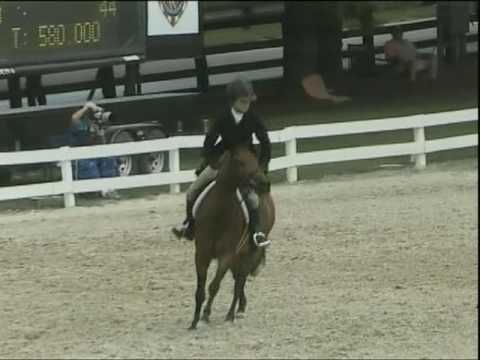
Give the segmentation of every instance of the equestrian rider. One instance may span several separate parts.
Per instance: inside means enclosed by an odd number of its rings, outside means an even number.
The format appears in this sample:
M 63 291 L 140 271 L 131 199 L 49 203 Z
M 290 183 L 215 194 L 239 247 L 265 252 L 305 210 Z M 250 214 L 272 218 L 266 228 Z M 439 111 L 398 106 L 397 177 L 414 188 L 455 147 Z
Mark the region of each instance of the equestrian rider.
M 252 134 L 256 136 L 260 144 L 259 166 L 265 174 L 268 170 L 268 166 L 271 156 L 271 146 L 267 131 L 263 123 L 257 115 L 253 113 L 250 104 L 257 99 L 252 84 L 247 79 L 239 77 L 227 85 L 226 91 L 229 99 L 229 105 L 220 116 L 216 117 L 206 136 L 203 147 L 204 165 L 197 172 L 198 177 L 195 182 L 191 184 L 187 191 L 186 220 L 180 225 L 171 230 L 178 238 L 185 237 L 189 240 L 193 240 L 193 206 L 196 198 L 207 185 L 216 178 L 218 170 L 209 165 L 226 150 L 230 150 L 239 144 L 248 143 L 253 151 Z M 248 187 L 240 190 L 245 200 L 249 214 L 250 221 L 249 226 L 253 242 L 257 246 L 264 246 L 270 244 L 264 233 L 260 230 L 258 209 L 259 205 L 259 197 L 253 188 Z M 221 142 L 215 144 L 220 136 Z

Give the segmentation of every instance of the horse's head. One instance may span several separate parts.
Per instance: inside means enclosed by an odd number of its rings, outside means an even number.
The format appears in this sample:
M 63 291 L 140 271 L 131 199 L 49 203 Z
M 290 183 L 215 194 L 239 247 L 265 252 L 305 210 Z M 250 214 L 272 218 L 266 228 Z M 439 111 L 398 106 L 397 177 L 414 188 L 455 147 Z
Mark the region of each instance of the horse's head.
M 248 146 L 241 145 L 230 151 L 226 151 L 220 160 L 219 178 L 226 178 L 233 179 L 236 183 L 241 183 L 246 181 L 257 173 L 259 166 L 256 155 L 252 152 Z

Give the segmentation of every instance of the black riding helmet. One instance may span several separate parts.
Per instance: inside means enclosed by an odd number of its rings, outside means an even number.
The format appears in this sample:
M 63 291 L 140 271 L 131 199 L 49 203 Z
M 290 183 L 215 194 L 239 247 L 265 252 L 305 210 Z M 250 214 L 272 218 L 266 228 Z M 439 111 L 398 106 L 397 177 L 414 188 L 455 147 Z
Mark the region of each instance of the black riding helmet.
M 238 77 L 228 84 L 226 88 L 226 92 L 230 102 L 232 103 L 236 100 L 241 97 L 248 97 L 251 101 L 255 101 L 257 98 L 252 85 L 248 79 L 242 77 Z

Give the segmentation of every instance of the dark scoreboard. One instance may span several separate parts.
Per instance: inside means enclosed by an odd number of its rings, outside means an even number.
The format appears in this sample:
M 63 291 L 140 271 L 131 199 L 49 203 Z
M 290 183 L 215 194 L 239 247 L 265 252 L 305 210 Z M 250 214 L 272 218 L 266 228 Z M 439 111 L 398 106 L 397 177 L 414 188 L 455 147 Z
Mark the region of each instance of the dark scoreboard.
M 0 1 L 0 70 L 25 66 L 45 66 L 49 64 L 88 60 L 95 60 L 133 55 L 144 56 L 146 44 L 146 5 L 144 1 Z

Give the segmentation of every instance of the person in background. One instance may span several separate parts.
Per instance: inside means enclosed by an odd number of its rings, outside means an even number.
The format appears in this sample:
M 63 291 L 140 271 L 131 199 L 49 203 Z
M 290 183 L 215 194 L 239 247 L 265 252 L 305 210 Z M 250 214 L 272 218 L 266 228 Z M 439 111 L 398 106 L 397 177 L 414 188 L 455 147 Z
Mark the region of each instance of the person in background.
M 392 39 L 386 42 L 384 46 L 384 52 L 386 61 L 394 66 L 399 73 L 407 73 L 411 82 L 415 82 L 419 72 L 428 71 L 429 77 L 432 79 L 436 79 L 438 70 L 438 62 L 436 54 L 418 54 L 414 44 L 403 38 L 403 34 L 399 28 L 397 28 L 392 31 Z
M 98 106 L 93 102 L 89 101 L 81 108 L 72 114 L 71 121 L 71 126 L 69 130 L 71 142 L 71 146 L 81 146 L 105 144 L 105 136 L 102 124 L 107 121 L 112 121 L 114 117 L 113 113 L 109 112 Z M 111 177 L 118 176 L 118 172 L 115 159 L 113 158 L 100 158 L 96 159 L 83 159 L 76 161 L 75 174 L 75 179 L 89 179 L 105 177 Z M 101 191 L 101 196 L 105 198 L 120 199 L 119 194 L 114 190 L 105 189 Z

